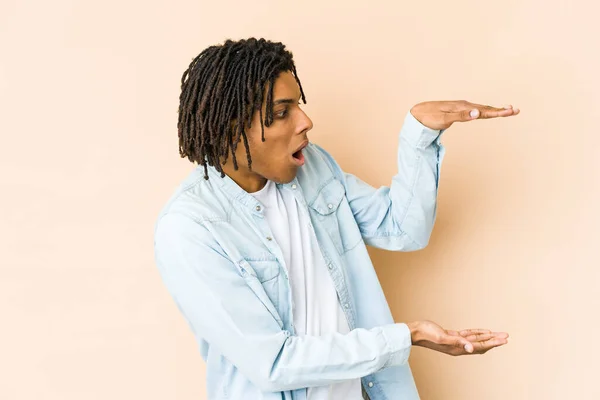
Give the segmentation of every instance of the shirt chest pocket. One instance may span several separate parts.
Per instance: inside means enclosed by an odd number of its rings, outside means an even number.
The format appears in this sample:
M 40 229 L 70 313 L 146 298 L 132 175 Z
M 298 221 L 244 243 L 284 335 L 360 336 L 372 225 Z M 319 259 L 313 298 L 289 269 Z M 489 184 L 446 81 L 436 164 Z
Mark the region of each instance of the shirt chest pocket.
M 325 230 L 333 242 L 339 254 L 343 254 L 356 246 L 362 240 L 361 235 L 346 197 L 345 189 L 342 183 L 334 178 L 321 188 L 314 199 L 309 205 L 320 226 Z
M 270 301 L 276 309 L 279 307 L 279 290 L 280 264 L 274 256 L 270 255 L 266 255 L 257 257 L 245 256 L 239 263 L 240 267 L 242 267 L 242 274 L 246 273 L 256 278 L 260 283 Z

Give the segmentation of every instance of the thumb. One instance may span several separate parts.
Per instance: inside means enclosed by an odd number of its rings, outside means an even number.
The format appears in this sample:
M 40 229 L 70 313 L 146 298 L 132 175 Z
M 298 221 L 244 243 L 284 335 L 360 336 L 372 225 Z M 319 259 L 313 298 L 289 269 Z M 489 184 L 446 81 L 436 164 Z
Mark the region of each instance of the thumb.
M 476 108 L 472 108 L 474 109 L 466 109 L 459 111 L 451 113 L 450 120 L 453 122 L 464 122 L 476 119 L 480 116 L 480 111 Z
M 465 351 L 469 353 L 473 353 L 474 350 L 473 345 L 471 342 L 464 340 L 465 341 L 461 341 L 461 345 L 464 349 Z
M 478 118 L 480 115 L 480 111 L 476 108 L 472 108 L 474 109 L 470 109 L 464 110 L 460 112 L 461 116 L 462 121 L 466 121 Z
M 474 349 L 473 344 L 469 341 L 463 337 L 459 335 L 454 335 L 446 334 L 440 342 L 442 344 L 450 345 L 451 346 L 462 349 L 468 353 L 473 353 Z
M 464 349 L 467 353 L 473 353 L 474 349 L 472 343 L 465 339 L 461 337 L 452 338 L 454 339 L 454 344 L 456 347 Z

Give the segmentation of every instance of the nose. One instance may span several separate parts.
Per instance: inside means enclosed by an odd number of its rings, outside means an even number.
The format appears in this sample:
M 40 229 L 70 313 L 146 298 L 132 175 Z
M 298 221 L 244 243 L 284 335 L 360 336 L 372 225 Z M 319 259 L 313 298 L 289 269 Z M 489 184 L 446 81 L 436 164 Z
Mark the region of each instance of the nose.
M 304 110 L 300 109 L 301 112 L 299 120 L 299 124 L 298 128 L 300 133 L 306 133 L 312 129 L 313 127 L 313 123 L 312 121 L 304 111 Z

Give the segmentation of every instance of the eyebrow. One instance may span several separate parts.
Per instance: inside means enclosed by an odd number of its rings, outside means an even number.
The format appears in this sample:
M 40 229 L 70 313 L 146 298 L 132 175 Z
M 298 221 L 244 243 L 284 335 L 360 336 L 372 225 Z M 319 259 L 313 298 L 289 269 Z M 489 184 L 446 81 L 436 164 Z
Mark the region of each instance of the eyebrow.
M 284 104 L 292 104 L 296 102 L 292 99 L 278 99 L 273 102 L 273 105 Z
M 282 99 L 278 99 L 272 102 L 274 106 L 280 104 L 296 104 L 297 102 L 297 101 L 291 98 L 286 98 Z M 299 100 L 298 101 L 301 99 L 301 95 L 298 96 Z

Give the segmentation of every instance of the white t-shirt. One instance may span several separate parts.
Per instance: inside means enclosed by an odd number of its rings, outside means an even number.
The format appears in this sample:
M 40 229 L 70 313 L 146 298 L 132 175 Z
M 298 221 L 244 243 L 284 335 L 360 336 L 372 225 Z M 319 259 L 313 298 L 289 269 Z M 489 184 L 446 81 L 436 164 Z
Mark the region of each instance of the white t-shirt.
M 279 190 L 274 182 L 268 180 L 265 187 L 257 192 L 251 194 L 263 205 L 264 213 L 276 241 L 282 250 L 289 276 L 292 292 L 294 325 L 298 336 L 310 335 L 315 336 L 337 332 L 344 334 L 349 332 L 348 324 L 338 299 L 336 291 L 318 246 L 317 240 L 307 211 L 298 205 L 294 196 L 290 191 L 285 189 Z M 362 400 L 361 380 L 357 378 L 332 385 L 308 388 L 307 400 Z

